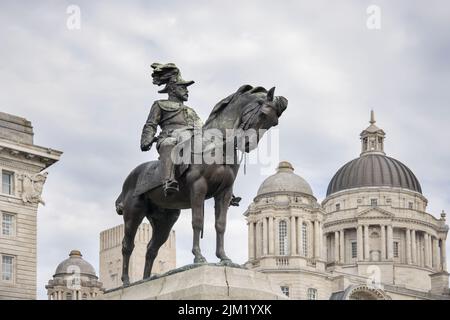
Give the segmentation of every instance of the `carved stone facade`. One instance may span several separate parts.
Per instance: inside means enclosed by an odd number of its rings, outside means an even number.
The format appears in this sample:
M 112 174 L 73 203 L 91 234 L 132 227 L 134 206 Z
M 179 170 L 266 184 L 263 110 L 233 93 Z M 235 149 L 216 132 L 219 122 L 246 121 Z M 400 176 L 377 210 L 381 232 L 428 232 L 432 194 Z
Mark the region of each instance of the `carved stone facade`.
M 30 122 L 26 119 L 0 112 L 0 168 L 2 176 L 2 183 L 0 193 L 0 299 L 36 299 L 36 238 L 37 228 L 36 224 L 38 204 L 43 202 L 41 195 L 47 174 L 41 172 L 59 160 L 62 152 L 47 148 L 34 145 L 33 140 L 33 128 Z
M 422 194 L 420 184 L 411 171 L 398 161 L 384 155 L 384 131 L 375 126 L 375 120 L 372 112 L 370 126 L 361 133 L 362 150 L 360 159 L 355 159 L 338 171 L 330 183 L 327 196 L 320 206 L 306 181 L 293 173 L 293 167 L 287 162 L 280 163 L 277 172 L 263 182 L 253 202 L 245 213 L 248 222 L 249 248 L 249 260 L 246 265 L 250 268 L 269 274 L 291 299 L 450 299 L 449 283 L 447 269 L 446 244 L 448 228 L 444 211 L 438 218 L 426 212 L 427 200 Z
M 115 227 L 102 231 L 100 235 L 100 267 L 99 274 L 105 290 L 116 288 L 122 285 L 121 277 L 122 269 L 122 242 L 124 234 L 124 225 L 122 224 Z M 135 282 L 142 279 L 144 270 L 146 250 L 152 235 L 152 229 L 149 223 L 142 223 L 139 227 L 135 237 L 135 247 L 131 256 L 129 268 L 130 282 Z M 168 239 L 161 247 L 155 260 L 153 267 L 153 274 L 160 274 L 168 271 L 176 267 L 176 258 L 175 231 L 172 230 Z

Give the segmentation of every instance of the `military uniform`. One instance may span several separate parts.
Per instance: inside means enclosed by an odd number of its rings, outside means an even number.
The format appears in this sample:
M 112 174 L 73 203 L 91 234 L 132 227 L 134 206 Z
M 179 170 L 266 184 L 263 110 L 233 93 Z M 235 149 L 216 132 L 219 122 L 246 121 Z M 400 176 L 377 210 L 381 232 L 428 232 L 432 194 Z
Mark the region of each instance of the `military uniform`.
M 201 128 L 203 124 L 201 120 L 193 109 L 181 103 L 167 100 L 159 100 L 154 102 L 149 114 L 148 118 L 144 126 L 141 138 L 141 149 L 144 150 L 149 148 L 153 142 L 157 142 L 156 146 L 159 153 L 162 167 L 163 184 L 175 180 L 173 162 L 171 156 L 172 150 L 179 140 L 185 130 L 193 130 L 196 128 Z M 158 124 L 162 130 L 159 135 L 155 140 L 155 136 Z

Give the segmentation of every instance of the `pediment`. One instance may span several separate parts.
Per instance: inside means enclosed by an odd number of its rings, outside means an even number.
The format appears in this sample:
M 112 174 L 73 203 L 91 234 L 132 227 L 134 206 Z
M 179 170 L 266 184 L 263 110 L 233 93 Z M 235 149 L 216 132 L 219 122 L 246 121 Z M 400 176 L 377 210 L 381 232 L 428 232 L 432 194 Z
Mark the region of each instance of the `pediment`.
M 357 217 L 360 218 L 390 218 L 395 217 L 393 216 L 395 215 L 390 212 L 383 209 L 376 207 L 371 208 L 365 209 L 357 214 Z

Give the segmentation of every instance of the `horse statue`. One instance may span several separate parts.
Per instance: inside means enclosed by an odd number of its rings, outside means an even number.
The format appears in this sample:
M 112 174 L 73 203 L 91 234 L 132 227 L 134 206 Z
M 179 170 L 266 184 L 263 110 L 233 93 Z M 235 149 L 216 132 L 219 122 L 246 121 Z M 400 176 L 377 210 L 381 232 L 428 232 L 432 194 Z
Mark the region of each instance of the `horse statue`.
M 206 259 L 202 255 L 200 247 L 200 237 L 203 231 L 204 203 L 206 199 L 214 198 L 215 207 L 216 255 L 223 264 L 231 263 L 224 250 L 224 233 L 226 228 L 227 214 L 233 192 L 233 185 L 239 169 L 238 152 L 247 153 L 256 148 L 258 143 L 265 131 L 277 125 L 279 117 L 287 107 L 287 99 L 281 96 L 274 96 L 275 87 L 268 91 L 262 87 L 253 87 L 245 84 L 234 93 L 219 102 L 213 109 L 209 117 L 201 129 L 203 133 L 212 129 L 225 134 L 219 135 L 224 147 L 232 144 L 233 156 L 234 161 L 226 161 L 222 163 L 202 163 L 180 164 L 176 165 L 177 178 L 179 183 L 179 192 L 169 195 L 165 194 L 162 186 L 159 160 L 144 163 L 135 168 L 128 176 L 123 185 L 122 191 L 116 201 L 116 207 L 117 213 L 123 215 L 124 223 L 124 236 L 122 244 L 123 266 L 121 279 L 124 285 L 129 285 L 129 262 L 134 246 L 134 240 L 136 232 L 144 217 L 148 218 L 153 230 L 152 237 L 147 247 L 143 279 L 150 278 L 154 261 L 160 248 L 166 241 L 174 224 L 178 219 L 181 209 L 192 208 L 193 247 L 194 263 L 205 263 Z M 229 133 L 244 132 L 244 135 L 235 134 L 231 136 Z M 253 145 L 250 141 L 256 141 Z

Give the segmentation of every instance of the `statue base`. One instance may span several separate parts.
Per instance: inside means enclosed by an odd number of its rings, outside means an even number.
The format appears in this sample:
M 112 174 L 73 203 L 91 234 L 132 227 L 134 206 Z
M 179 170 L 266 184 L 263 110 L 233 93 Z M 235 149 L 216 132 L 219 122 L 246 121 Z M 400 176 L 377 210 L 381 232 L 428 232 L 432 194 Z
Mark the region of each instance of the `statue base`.
M 106 291 L 103 295 L 98 297 L 98 299 L 105 300 L 285 300 L 289 298 L 281 292 L 280 287 L 274 284 L 266 274 L 261 273 L 251 270 L 245 269 L 238 265 L 202 264 L 193 264 L 170 271 L 165 274 L 148 279 L 139 281 L 125 287 L 120 287 Z

